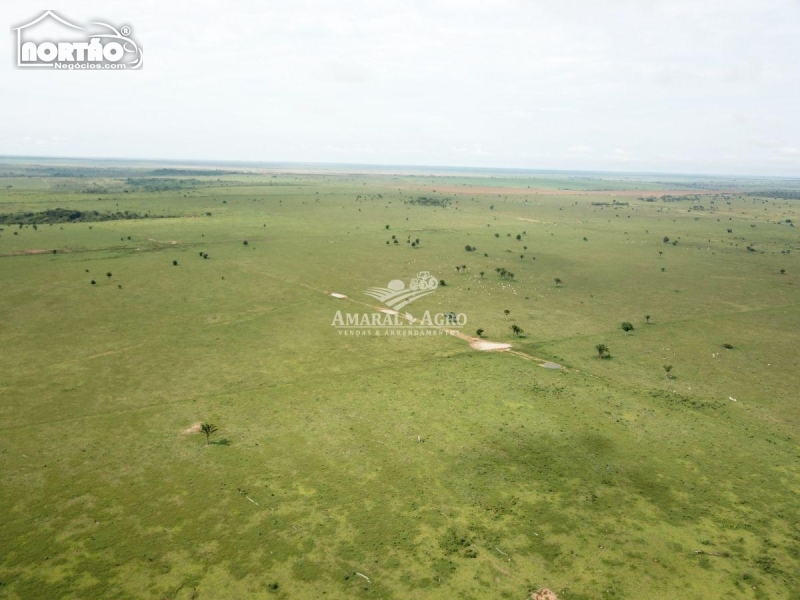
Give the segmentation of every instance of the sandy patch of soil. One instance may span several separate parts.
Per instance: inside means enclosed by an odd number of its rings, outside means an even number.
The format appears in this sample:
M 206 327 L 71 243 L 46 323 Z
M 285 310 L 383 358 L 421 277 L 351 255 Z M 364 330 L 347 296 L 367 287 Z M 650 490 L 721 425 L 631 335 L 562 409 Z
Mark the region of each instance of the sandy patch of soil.
M 511 349 L 511 344 L 486 341 L 485 340 L 474 339 L 470 341 L 470 347 L 476 350 L 483 351 L 503 351 Z
M 54 249 L 50 249 L 30 249 L 10 252 L 10 253 L 0 255 L 1 256 L 12 256 L 33 255 L 52 254 Z M 68 250 L 58 249 L 58 253 L 66 253 L 71 252 Z
M 530 600 L 558 600 L 557 595 L 553 591 L 546 588 L 543 588 L 531 594 Z
M 196 422 L 189 427 L 183 430 L 182 431 L 181 433 L 185 435 L 196 433 L 200 433 L 202 424 L 201 422 Z
M 340 299 L 346 299 L 347 297 L 347 296 L 342 294 L 336 293 L 330 293 L 330 296 Z

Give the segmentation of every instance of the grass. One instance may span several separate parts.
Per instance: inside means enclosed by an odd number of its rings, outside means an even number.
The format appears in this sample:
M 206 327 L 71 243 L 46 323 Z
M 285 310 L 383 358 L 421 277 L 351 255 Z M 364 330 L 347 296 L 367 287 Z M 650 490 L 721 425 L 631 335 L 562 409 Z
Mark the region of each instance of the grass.
M 545 586 L 564 598 L 799 598 L 796 567 L 800 554 L 797 445 L 798 234 L 784 219 L 799 220 L 797 201 L 743 195 L 776 188 L 776 182 L 536 175 L 255 172 L 171 177 L 160 187 L 150 166 L 58 165 L 59 172 L 11 161 L 0 167 L 0 213 L 38 212 L 54 208 L 174 217 L 30 226 L 5 225 L 0 233 L 1 315 L 0 340 L 0 465 L 2 469 L 0 595 L 11 598 L 204 598 L 237 597 L 523 598 Z M 564 370 L 544 369 L 519 354 L 476 352 L 454 336 L 415 338 L 340 335 L 331 325 L 335 310 L 369 311 L 330 292 L 375 305 L 362 291 L 397 278 L 406 281 L 425 269 L 448 284 L 407 307 L 415 314 L 452 310 L 468 314 L 467 334 L 483 327 L 486 340 L 512 343 L 516 351 L 564 365 Z M 700 200 L 669 202 L 637 200 L 681 189 L 704 194 Z M 447 208 L 404 203 L 423 194 L 453 199 Z M 203 433 L 181 433 L 197 421 L 219 427 L 208 446 Z M 498 266 L 516 273 L 513 282 L 497 276 Z M 598 359 L 598 343 L 607 344 L 612 358 Z M 619 327 L 624 320 L 636 326 L 627 336 Z M 617 199 L 628 206 L 596 206 Z M 514 337 L 513 322 L 526 332 Z

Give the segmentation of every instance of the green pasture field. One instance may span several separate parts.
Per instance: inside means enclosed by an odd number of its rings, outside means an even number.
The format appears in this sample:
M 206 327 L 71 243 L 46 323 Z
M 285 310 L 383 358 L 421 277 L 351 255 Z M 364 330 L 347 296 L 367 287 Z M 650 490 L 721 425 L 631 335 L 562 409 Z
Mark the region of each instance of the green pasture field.
M 774 190 L 797 191 L 798 181 L 623 175 L 494 173 L 225 167 L 194 175 L 189 167 L 68 162 L 47 165 L 0 159 L 0 372 L 0 598 L 392 598 L 525 599 L 545 587 L 563 599 L 800 598 L 800 402 L 800 199 L 775 197 Z M 407 283 L 422 270 L 446 283 L 403 309 L 414 316 L 451 311 L 466 315 L 465 335 L 513 345 L 511 352 L 477 352 L 462 335 L 350 335 L 332 326 L 335 311 L 373 313 L 381 303 L 363 293 L 397 279 Z M 43 213 L 58 207 L 80 212 L 79 221 L 48 222 Z M 209 422 L 219 427 L 208 443 L 196 424 Z M 97 216 L 126 211 L 138 218 L 95 221 Z M 596 345 L 606 344 L 611 356 L 600 358 Z

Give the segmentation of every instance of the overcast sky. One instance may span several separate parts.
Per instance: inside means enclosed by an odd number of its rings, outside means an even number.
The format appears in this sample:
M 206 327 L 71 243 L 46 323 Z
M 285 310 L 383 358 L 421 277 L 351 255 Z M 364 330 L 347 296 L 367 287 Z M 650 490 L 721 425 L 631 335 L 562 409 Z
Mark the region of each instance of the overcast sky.
M 2 0 L 0 45 L 8 55 L 0 63 L 0 155 L 322 162 L 784 175 L 800 176 L 800 0 L 536 0 L 314 1 L 273 0 L 198 2 L 165 0 L 103 1 L 64 0 L 53 10 L 79 25 L 95 20 L 130 26 L 145 55 L 142 72 L 75 72 L 14 68 L 15 38 L 11 30 L 41 14 L 29 4 Z

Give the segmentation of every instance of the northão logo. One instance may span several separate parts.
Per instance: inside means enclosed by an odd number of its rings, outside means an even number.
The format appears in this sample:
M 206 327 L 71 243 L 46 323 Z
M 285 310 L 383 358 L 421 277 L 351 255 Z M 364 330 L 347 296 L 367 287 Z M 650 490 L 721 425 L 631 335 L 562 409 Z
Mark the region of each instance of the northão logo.
M 140 69 L 143 64 L 143 50 L 131 36 L 131 29 L 128 25 L 117 28 L 105 22 L 93 22 L 84 27 L 71 23 L 58 15 L 54 11 L 48 10 L 32 21 L 11 30 L 16 33 L 16 67 L 21 68 L 45 68 L 69 70 L 80 69 Z

